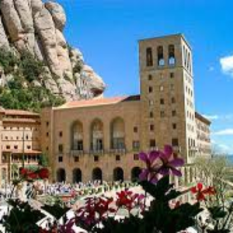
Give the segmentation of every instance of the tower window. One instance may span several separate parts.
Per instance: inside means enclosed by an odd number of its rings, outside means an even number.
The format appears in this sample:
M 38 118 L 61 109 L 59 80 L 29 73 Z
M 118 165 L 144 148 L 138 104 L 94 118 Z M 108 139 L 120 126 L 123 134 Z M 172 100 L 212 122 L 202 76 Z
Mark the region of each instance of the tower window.
M 175 123 L 173 123 L 172 126 L 173 129 L 176 129 L 177 128 L 177 124 Z
M 154 105 L 154 102 L 151 100 L 149 100 L 149 105 L 152 106 Z
M 174 109 L 172 112 L 172 116 L 176 116 L 176 111 Z
M 61 156 L 58 157 L 58 162 L 63 162 L 63 157 Z
M 153 75 L 148 75 L 148 80 L 151 81 L 153 77 L 151 76 Z
M 60 144 L 59 143 L 58 148 L 59 153 L 63 153 L 63 146 L 64 145 Z
M 157 49 L 158 64 L 158 66 L 164 66 L 165 64 L 163 52 L 163 47 L 161 46 L 160 45 Z
M 149 93 L 152 93 L 153 92 L 153 88 L 150 86 L 148 89 Z
M 99 160 L 99 156 L 94 156 L 94 162 L 98 162 Z
M 168 64 L 171 65 L 175 65 L 175 49 L 174 45 L 169 45 L 168 49 L 168 53 L 169 57 L 168 58 Z
M 79 162 L 79 156 L 75 156 L 74 158 L 74 162 Z
M 150 112 L 149 116 L 151 117 L 149 118 L 153 118 L 154 116 L 153 112 Z
M 136 127 L 133 128 L 134 133 L 137 133 L 138 132 L 138 128 Z
M 154 125 L 152 123 L 150 126 L 150 131 L 154 131 Z
M 173 138 L 172 141 L 172 146 L 179 146 L 179 143 L 177 138 Z
M 139 155 L 138 154 L 134 154 L 134 160 L 139 160 Z
M 146 62 L 147 66 L 153 66 L 153 59 L 152 48 L 147 48 L 146 51 Z
M 116 155 L 115 159 L 116 161 L 120 161 L 120 155 Z
M 164 86 L 160 86 L 160 90 L 161 92 L 164 91 Z
M 160 104 L 163 105 L 164 105 L 164 99 L 160 99 Z
M 170 74 L 170 78 L 174 78 L 174 73 L 172 71 Z
M 153 139 L 151 139 L 150 142 L 150 148 L 152 148 L 156 147 L 156 141 Z
M 61 130 L 59 133 L 60 138 L 61 137 L 63 136 L 63 132 Z

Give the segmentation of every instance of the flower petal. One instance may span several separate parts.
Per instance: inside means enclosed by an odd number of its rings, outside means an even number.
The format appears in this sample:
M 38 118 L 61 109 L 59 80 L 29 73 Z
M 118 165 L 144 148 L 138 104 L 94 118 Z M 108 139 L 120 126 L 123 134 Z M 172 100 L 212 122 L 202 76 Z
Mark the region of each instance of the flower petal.
M 148 160 L 148 155 L 146 153 L 142 152 L 139 154 L 140 161 L 141 159 L 142 161 L 147 162 Z
M 148 169 L 143 169 L 140 174 L 139 177 L 139 178 L 141 181 L 146 180 L 147 180 L 148 175 L 149 173 Z
M 161 167 L 159 173 L 162 175 L 169 175 L 169 168 L 165 167 Z
M 173 167 L 169 168 L 171 169 L 173 175 L 176 176 L 181 177 L 182 175 L 181 171 Z
M 158 179 L 155 175 L 150 181 L 151 183 L 156 184 L 158 181 Z
M 190 187 L 190 191 L 194 194 L 197 193 L 197 189 L 196 186 L 191 188 Z
M 198 183 L 197 186 L 197 188 L 200 192 L 203 188 L 203 184 L 202 183 Z
M 184 160 L 181 158 L 175 158 L 177 159 L 173 159 L 173 160 L 169 162 L 169 166 L 170 165 L 173 167 L 180 167 L 184 165 Z
M 169 158 L 171 158 L 169 157 L 173 154 L 173 150 L 172 146 L 168 145 L 165 145 L 164 148 L 164 153 L 168 159 Z
M 159 159 L 160 153 L 159 151 L 158 151 L 151 151 L 149 154 L 149 158 L 151 165 L 158 157 Z

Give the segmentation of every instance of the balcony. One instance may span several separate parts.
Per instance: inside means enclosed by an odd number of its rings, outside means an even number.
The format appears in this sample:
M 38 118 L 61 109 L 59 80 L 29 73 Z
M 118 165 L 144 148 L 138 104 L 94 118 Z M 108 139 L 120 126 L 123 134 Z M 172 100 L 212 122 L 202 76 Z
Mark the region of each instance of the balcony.
M 71 149 L 70 154 L 72 155 L 70 156 L 75 156 L 84 155 L 84 150 L 76 149 Z

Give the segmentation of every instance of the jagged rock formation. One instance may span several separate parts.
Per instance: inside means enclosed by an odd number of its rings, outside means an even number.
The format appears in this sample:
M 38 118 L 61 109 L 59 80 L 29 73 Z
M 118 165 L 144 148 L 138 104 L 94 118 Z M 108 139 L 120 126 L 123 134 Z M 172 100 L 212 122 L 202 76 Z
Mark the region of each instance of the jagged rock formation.
M 64 38 L 63 31 L 66 21 L 66 16 L 62 7 L 57 3 L 48 1 L 44 3 L 40 0 L 0 0 L 0 49 L 6 49 L 12 51 L 20 57 L 21 53 L 28 51 L 37 59 L 45 63 L 45 73 L 39 75 L 38 80 L 33 80 L 32 85 L 37 87 L 42 86 L 50 90 L 52 94 L 63 96 L 67 101 L 101 96 L 105 88 L 103 80 L 94 72 L 92 68 L 85 64 L 82 53 L 77 49 L 70 48 Z M 0 86 L 5 87 L 11 78 L 11 74 L 5 74 L 4 70 L 0 67 Z

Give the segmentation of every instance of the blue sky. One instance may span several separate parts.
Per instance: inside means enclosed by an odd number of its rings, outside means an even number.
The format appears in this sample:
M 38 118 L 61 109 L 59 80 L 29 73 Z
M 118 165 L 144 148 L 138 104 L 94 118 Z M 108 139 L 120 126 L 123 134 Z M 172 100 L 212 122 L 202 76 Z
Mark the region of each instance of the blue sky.
M 102 76 L 108 87 L 104 96 L 114 96 L 134 94 L 139 93 L 138 63 L 138 53 L 137 40 L 144 38 L 176 33 L 184 33 L 193 48 L 195 81 L 196 109 L 201 113 L 212 119 L 212 136 L 213 142 L 219 150 L 233 154 L 233 41 L 233 32 L 232 28 L 233 22 L 232 12 L 233 6 L 233 1 L 227 0 L 196 0 L 194 1 L 186 0 L 93 0 L 58 0 L 66 10 L 67 16 L 67 24 L 65 30 L 65 34 L 68 41 L 72 46 L 79 48 L 83 52 L 86 62 L 91 65 L 100 76 Z

